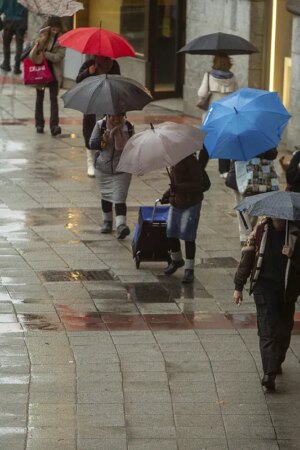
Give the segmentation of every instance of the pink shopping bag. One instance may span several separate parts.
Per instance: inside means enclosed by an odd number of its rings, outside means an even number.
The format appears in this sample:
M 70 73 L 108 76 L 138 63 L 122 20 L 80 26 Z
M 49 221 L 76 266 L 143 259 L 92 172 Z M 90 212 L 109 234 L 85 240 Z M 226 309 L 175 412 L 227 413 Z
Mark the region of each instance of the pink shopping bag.
M 23 81 L 25 85 L 45 85 L 49 83 L 54 80 L 53 76 L 50 70 L 45 57 L 44 56 L 42 64 L 34 64 L 30 58 L 25 58 L 23 61 L 24 68 L 23 75 Z

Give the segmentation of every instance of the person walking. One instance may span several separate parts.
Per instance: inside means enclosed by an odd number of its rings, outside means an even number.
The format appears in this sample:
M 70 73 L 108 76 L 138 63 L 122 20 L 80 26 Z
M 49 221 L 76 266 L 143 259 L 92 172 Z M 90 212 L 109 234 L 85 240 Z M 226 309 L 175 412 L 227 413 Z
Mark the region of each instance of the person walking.
M 120 74 L 120 69 L 119 65 L 117 61 L 110 58 L 98 55 L 94 55 L 94 58 L 88 60 L 84 62 L 80 68 L 76 79 L 76 83 L 78 83 L 90 76 L 105 74 Z M 89 142 L 91 135 L 96 123 L 96 114 L 83 114 L 83 135 L 85 143 L 87 159 L 87 175 L 91 177 L 95 177 L 94 161 L 94 157 L 95 151 L 90 148 Z
M 249 237 L 247 244 L 242 250 L 241 260 L 234 277 L 235 289 L 233 295 L 233 302 L 239 304 L 243 299 L 243 288 L 250 276 L 250 294 L 253 293 L 256 307 L 259 342 L 263 370 L 262 385 L 269 390 L 274 390 L 276 376 L 282 373 L 282 367 L 290 342 L 294 321 L 295 303 L 300 293 L 300 231 L 294 223 L 289 222 L 287 243 L 285 243 L 286 227 L 285 220 L 273 218 L 264 218 Z
M 241 247 L 245 245 L 248 237 L 253 230 L 257 222 L 257 217 L 253 216 L 249 216 L 246 212 L 241 212 L 237 211 L 236 210 L 239 230 L 239 235 Z M 235 161 L 229 161 L 230 163 L 229 171 L 225 181 L 226 186 L 230 188 L 234 191 L 235 199 L 237 204 L 244 198 L 250 195 L 254 195 L 259 193 L 259 191 L 255 192 L 247 192 L 243 193 L 239 191 L 237 180 L 236 167 Z M 260 187 L 266 190 L 268 186 L 263 186 L 264 178 L 268 178 L 269 183 L 271 175 L 277 179 L 276 171 L 272 175 L 271 170 L 267 170 L 259 174 L 252 174 L 252 178 L 248 172 L 248 180 L 252 179 L 257 180 L 261 183 Z M 273 148 L 255 157 L 261 160 L 266 160 L 266 164 L 265 168 L 268 169 L 268 162 L 273 161 L 277 158 L 278 152 L 276 148 Z M 279 189 L 279 182 L 277 186 L 271 186 L 275 191 L 275 188 Z M 253 163 L 250 167 L 259 167 L 259 165 L 255 166 Z M 253 162 L 255 160 L 249 160 Z M 258 185 L 256 189 L 259 189 Z M 264 193 L 264 190 L 260 191 Z
M 196 239 L 203 197 L 203 169 L 202 158 L 197 159 L 196 155 L 192 154 L 182 160 L 170 169 L 170 188 L 162 195 L 161 204 L 171 203 L 168 215 L 167 224 L 167 236 L 171 253 L 171 262 L 164 271 L 165 275 L 171 275 L 177 271 L 177 269 L 184 266 L 184 276 L 182 280 L 183 283 L 192 283 L 194 280 L 194 270 L 196 247 Z M 185 241 L 185 252 L 186 260 L 184 261 L 181 249 L 180 239 Z M 206 162 L 208 158 L 203 158 Z
M 129 138 L 134 134 L 134 126 L 125 118 L 125 114 L 116 114 L 114 115 L 109 115 L 97 121 L 91 136 L 89 143 L 90 149 L 97 150 L 95 161 L 95 174 L 99 182 L 101 193 L 101 203 L 103 218 L 103 224 L 101 228 L 101 233 L 111 233 L 113 228 L 113 205 L 115 206 L 117 238 L 121 240 L 131 233 L 126 221 L 127 211 L 126 201 L 129 187 L 131 180 L 131 174 L 117 171 L 116 169 L 124 147 Z
M 58 97 L 59 89 L 62 83 L 63 77 L 63 62 L 65 55 L 65 49 L 58 44 L 58 36 L 63 33 L 63 24 L 60 18 L 52 15 L 45 23 L 43 27 L 40 31 L 39 36 L 29 54 L 29 58 L 36 64 L 40 64 L 45 57 L 53 76 L 54 80 L 46 85 L 36 88 L 35 120 L 35 124 L 37 133 L 44 133 L 44 127 L 45 123 L 43 103 L 44 104 L 45 89 L 49 88 L 50 104 L 50 127 L 51 135 L 54 136 L 61 134 L 61 128 L 59 125 L 59 118 Z
M 236 78 L 232 71 L 230 70 L 233 64 L 231 58 L 226 54 L 218 54 L 214 56 L 212 67 L 210 71 L 205 73 L 198 91 L 198 95 L 199 101 L 205 100 L 209 96 L 209 104 L 222 98 L 238 89 L 238 83 Z M 226 178 L 229 169 L 230 161 L 225 159 L 219 159 L 219 172 L 221 177 Z M 203 120 L 207 112 L 203 111 Z
M 27 22 L 28 10 L 25 8 L 15 0 L 0 0 L 0 16 L 4 13 L 3 28 L 3 51 L 4 59 L 0 67 L 3 70 L 7 72 L 11 71 L 11 43 L 14 36 L 16 40 L 16 48 L 14 70 L 14 74 L 21 74 L 21 56 L 23 49 L 24 38 L 27 28 Z

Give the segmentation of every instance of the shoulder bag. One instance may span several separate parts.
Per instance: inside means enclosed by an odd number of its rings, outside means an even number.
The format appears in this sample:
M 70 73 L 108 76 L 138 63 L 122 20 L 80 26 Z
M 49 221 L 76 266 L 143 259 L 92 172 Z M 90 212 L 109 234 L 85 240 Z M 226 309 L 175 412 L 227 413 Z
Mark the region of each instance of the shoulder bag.
M 207 94 L 205 97 L 200 99 L 196 105 L 198 108 L 204 111 L 207 111 L 209 107 L 210 102 L 212 93 L 210 90 L 209 81 L 209 74 L 207 71 Z

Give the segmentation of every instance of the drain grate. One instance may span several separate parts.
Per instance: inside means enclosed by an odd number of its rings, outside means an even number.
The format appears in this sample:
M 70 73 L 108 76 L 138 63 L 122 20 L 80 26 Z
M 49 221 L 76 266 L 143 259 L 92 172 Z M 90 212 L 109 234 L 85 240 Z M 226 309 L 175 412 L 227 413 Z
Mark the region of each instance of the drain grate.
M 108 270 L 101 270 L 97 271 L 97 270 L 92 271 L 78 270 L 73 271 L 46 271 L 39 274 L 43 280 L 48 282 L 83 281 L 94 281 L 115 280 Z
M 202 258 L 200 264 L 197 265 L 197 267 L 206 268 L 236 268 L 238 264 L 237 260 L 232 257 L 215 257 L 211 258 Z

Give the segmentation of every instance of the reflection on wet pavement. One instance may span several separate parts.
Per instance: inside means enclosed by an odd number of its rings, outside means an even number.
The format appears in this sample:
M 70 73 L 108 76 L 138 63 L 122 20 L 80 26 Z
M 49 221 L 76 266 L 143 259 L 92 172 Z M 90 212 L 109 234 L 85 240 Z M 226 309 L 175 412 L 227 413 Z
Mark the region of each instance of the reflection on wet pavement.
M 96 280 L 94 281 L 107 280 L 113 280 L 114 278 L 108 270 L 91 271 L 79 270 L 75 270 L 73 271 L 47 271 L 39 273 L 42 279 L 48 282 L 72 281 L 91 281 Z

